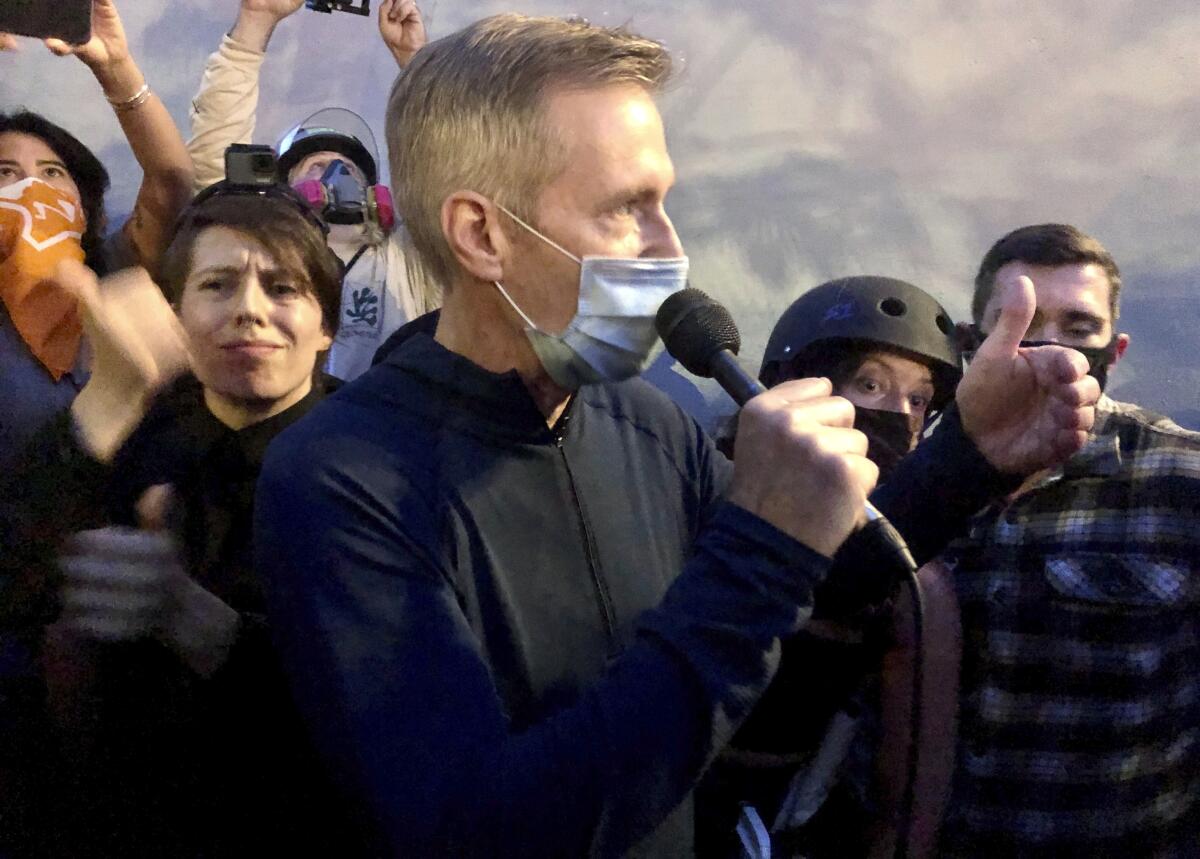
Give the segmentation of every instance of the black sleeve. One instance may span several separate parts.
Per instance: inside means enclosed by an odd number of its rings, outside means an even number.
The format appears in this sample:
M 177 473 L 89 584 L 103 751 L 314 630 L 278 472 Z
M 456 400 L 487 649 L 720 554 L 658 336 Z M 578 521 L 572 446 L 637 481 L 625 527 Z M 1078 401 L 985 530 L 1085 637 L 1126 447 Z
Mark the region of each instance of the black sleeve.
M 50 621 L 56 612 L 57 569 L 56 558 L 61 542 L 71 533 L 100 525 L 106 520 L 106 497 L 111 470 L 84 450 L 76 436 L 70 411 L 62 413 L 38 432 L 24 454 L 0 482 L 0 629 L 40 626 Z
M 919 566 L 937 556 L 949 542 L 963 534 L 971 517 L 994 499 L 1018 487 L 1021 479 L 1001 473 L 990 464 L 964 431 L 957 408 L 952 405 L 946 412 L 931 436 L 900 462 L 890 479 L 872 493 L 871 500 L 904 537 Z

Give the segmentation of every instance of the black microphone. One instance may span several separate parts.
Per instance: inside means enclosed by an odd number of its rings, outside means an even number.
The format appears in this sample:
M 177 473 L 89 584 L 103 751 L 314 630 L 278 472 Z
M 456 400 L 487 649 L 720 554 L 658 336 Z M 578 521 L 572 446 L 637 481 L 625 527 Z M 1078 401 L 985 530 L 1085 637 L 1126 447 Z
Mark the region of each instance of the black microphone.
M 689 287 L 668 297 L 656 313 L 656 328 L 669 353 L 693 375 L 715 379 L 739 406 L 767 389 L 742 368 L 736 357 L 741 347 L 740 333 L 728 310 L 701 290 Z

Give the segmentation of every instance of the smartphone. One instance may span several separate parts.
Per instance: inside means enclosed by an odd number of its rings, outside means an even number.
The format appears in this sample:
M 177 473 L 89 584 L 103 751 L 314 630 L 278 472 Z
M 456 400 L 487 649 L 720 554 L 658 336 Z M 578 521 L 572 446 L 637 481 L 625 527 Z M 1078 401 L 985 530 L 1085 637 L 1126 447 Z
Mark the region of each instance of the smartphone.
M 370 0 L 360 0 L 357 4 L 351 0 L 306 0 L 306 6 L 311 10 L 328 14 L 337 11 L 345 12 L 365 16 L 370 15 Z
M 0 0 L 0 32 L 38 38 L 57 38 L 71 44 L 84 44 L 91 39 L 91 18 L 92 0 Z

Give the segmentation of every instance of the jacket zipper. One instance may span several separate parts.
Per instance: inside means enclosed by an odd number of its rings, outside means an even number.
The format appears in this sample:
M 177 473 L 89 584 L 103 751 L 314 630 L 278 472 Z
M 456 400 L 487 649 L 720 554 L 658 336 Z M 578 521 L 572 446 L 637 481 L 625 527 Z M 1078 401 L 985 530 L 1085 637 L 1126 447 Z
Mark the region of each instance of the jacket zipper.
M 596 593 L 602 621 L 609 647 L 609 656 L 615 655 L 616 649 L 614 613 L 610 595 L 606 585 L 599 571 L 599 561 L 593 535 L 588 523 L 577 488 L 576 482 L 564 448 L 564 441 L 569 415 L 564 415 L 555 430 L 555 442 L 566 471 L 572 499 L 584 540 L 588 566 Z

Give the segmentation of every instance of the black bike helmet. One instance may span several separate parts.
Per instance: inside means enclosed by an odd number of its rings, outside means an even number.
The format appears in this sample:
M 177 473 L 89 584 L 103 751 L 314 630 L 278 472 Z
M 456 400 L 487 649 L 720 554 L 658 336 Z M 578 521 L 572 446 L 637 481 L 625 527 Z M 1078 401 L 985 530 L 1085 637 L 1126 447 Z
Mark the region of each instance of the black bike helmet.
M 942 306 L 926 292 L 904 281 L 879 276 L 855 276 L 827 282 L 803 294 L 791 304 L 778 321 L 769 338 L 759 376 L 768 387 L 783 379 L 789 366 L 800 372 L 791 375 L 811 375 L 805 365 L 829 366 L 829 357 L 881 346 L 909 356 L 931 367 L 935 391 L 930 410 L 940 410 L 951 399 L 962 374 L 961 355 L 955 340 L 955 326 Z

